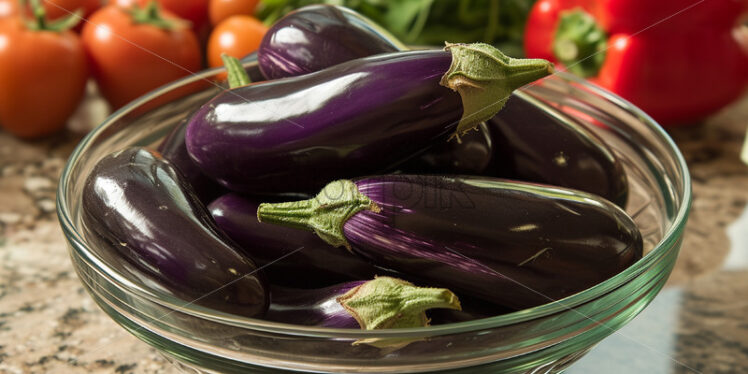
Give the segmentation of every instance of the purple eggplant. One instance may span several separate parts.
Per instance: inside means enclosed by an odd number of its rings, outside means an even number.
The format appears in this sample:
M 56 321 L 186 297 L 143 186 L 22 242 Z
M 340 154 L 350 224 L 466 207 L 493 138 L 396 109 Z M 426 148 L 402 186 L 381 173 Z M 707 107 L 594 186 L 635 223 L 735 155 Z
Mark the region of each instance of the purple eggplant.
M 504 178 L 519 179 L 577 189 L 604 197 L 624 208 L 628 198 L 628 179 L 621 161 L 600 137 L 575 122 L 565 121 L 539 109 L 538 105 L 525 98 L 514 96 L 508 102 L 504 110 L 487 122 L 493 145 L 493 161 L 482 174 Z
M 192 114 L 190 114 L 177 124 L 161 143 L 157 149 L 165 159 L 169 161 L 180 171 L 183 176 L 193 187 L 197 194 L 203 202 L 209 202 L 225 192 L 225 189 L 201 171 L 197 165 L 192 161 L 188 154 L 185 142 L 185 136 L 187 123 Z M 245 68 L 249 80 L 255 82 L 264 80 L 259 68 L 257 60 L 257 53 L 255 52 L 242 59 L 242 63 Z
M 467 174 L 516 179 L 578 189 L 600 195 L 624 207 L 628 193 L 627 179 L 621 163 L 613 154 L 602 139 L 578 125 L 560 120 L 540 110 L 526 99 L 513 95 L 504 109 L 487 122 L 488 129 L 464 134 L 461 142 L 437 142 L 429 149 L 396 168 L 400 173 Z M 259 66 L 268 78 L 278 79 L 316 71 L 350 60 L 393 51 L 406 49 L 397 39 L 379 31 L 371 21 L 346 8 L 323 5 L 302 8 L 282 18 L 267 32 L 259 51 Z
M 179 170 L 186 181 L 191 185 L 202 202 L 209 202 L 224 193 L 225 189 L 209 177 L 204 174 L 192 160 L 189 156 L 185 143 L 185 136 L 187 121 L 187 117 L 170 132 L 157 149 L 165 159 L 172 163 L 173 166 Z
M 494 149 L 491 132 L 485 122 L 477 127 L 478 131 L 466 133 L 457 141 L 442 142 L 434 145 L 422 153 L 408 160 L 389 171 L 404 174 L 424 174 L 479 175 L 485 172 L 490 165 L 500 160 L 494 161 Z M 514 101 L 510 99 L 508 103 Z M 517 124 L 521 126 L 526 124 Z
M 296 76 L 318 71 L 338 64 L 359 58 L 406 49 L 398 40 L 372 22 L 355 12 L 343 7 L 327 5 L 312 5 L 297 10 L 288 14 L 273 24 L 264 37 L 258 49 L 259 65 L 264 76 L 268 79 L 276 79 Z
M 460 310 L 460 302 L 456 295 L 447 289 L 418 287 L 409 282 L 390 277 L 377 277 L 372 280 L 348 282 L 320 289 L 292 289 L 277 287 L 271 287 L 271 303 L 265 319 L 277 322 L 335 328 L 373 329 L 418 327 L 429 326 L 429 320 L 425 312 L 430 309 L 441 308 Z
M 545 60 L 511 59 L 487 44 L 449 45 L 446 51 L 431 50 L 386 54 L 350 61 L 312 74 L 243 86 L 223 92 L 201 107 L 189 121 L 186 136 L 187 149 L 191 157 L 204 172 L 229 189 L 240 192 L 303 192 L 317 189 L 331 180 L 384 170 L 425 149 L 436 141 L 444 141 L 450 133 L 462 133 L 491 117 L 499 110 L 512 90 L 551 73 L 552 65 Z
M 105 157 L 98 162 L 86 180 L 82 194 L 82 219 L 87 232 L 97 239 L 107 257 L 128 263 L 127 267 L 136 269 L 148 279 L 186 301 L 226 312 L 249 317 L 259 317 L 265 313 L 269 300 L 264 278 L 250 259 L 240 253 L 233 243 L 221 234 L 191 187 L 176 168 L 157 153 L 143 148 L 128 148 Z
M 351 280 L 370 279 L 376 276 L 390 273 L 370 264 L 364 259 L 340 248 L 333 248 L 311 232 L 292 229 L 280 226 L 261 223 L 256 220 L 258 201 L 232 193 L 221 196 L 208 205 L 209 210 L 219 228 L 230 238 L 242 247 L 245 253 L 256 262 L 258 266 L 264 266 L 263 271 L 271 283 L 289 287 L 304 288 L 320 287 Z
M 260 221 L 313 230 L 333 247 L 342 246 L 376 264 L 407 274 L 414 274 L 430 284 L 513 309 L 523 309 L 563 298 L 606 280 L 631 265 L 642 256 L 642 238 L 636 225 L 627 214 L 611 202 L 595 195 L 564 188 L 508 181 L 485 177 L 459 177 L 404 175 L 386 175 L 351 181 L 343 180 L 330 183 L 314 199 L 287 203 L 261 204 L 257 211 Z
M 540 109 L 528 99 L 513 94 L 502 111 L 485 123 L 486 128 L 479 132 L 472 132 L 464 135 L 461 142 L 450 142 L 436 145 L 427 151 L 397 167 L 400 172 L 407 174 L 469 174 L 521 180 L 577 189 L 596 194 L 624 207 L 628 197 L 628 180 L 622 163 L 602 139 L 590 131 L 575 123 L 562 120 Z

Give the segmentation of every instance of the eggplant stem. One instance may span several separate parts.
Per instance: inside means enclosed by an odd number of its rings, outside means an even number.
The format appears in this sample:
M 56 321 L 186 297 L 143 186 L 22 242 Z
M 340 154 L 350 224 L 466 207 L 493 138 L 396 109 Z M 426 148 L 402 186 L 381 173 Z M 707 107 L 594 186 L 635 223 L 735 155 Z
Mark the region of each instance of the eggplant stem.
M 390 328 L 407 328 L 428 326 L 428 319 L 424 311 L 435 308 L 442 308 L 462 310 L 458 297 L 448 289 L 438 288 L 418 287 L 409 282 L 395 278 L 382 276 L 362 284 L 352 289 L 345 294 L 337 298 L 338 302 L 352 315 L 363 329 L 368 330 Z
M 362 210 L 382 211 L 378 205 L 360 192 L 355 184 L 348 180 L 340 180 L 328 183 L 315 198 L 300 201 L 277 203 L 264 203 L 259 205 L 257 212 L 258 222 L 276 224 L 288 227 L 313 231 L 326 242 L 336 247 L 342 246 L 351 251 L 350 245 L 343 235 L 343 226 L 348 219 Z
M 227 72 L 229 87 L 231 89 L 247 85 L 251 83 L 251 81 L 248 74 L 241 64 L 241 62 L 236 58 L 225 53 L 221 53 L 221 57 L 226 68 L 228 73 Z
M 553 73 L 553 64 L 543 59 L 516 59 L 507 56 L 493 46 L 484 43 L 464 44 L 458 44 L 446 43 L 445 50 L 452 53 L 452 61 L 449 69 L 442 77 L 440 84 L 459 93 L 462 100 L 463 112 L 454 137 L 458 138 L 469 130 L 475 128 L 482 122 L 488 120 L 501 110 L 513 91 L 529 83 Z

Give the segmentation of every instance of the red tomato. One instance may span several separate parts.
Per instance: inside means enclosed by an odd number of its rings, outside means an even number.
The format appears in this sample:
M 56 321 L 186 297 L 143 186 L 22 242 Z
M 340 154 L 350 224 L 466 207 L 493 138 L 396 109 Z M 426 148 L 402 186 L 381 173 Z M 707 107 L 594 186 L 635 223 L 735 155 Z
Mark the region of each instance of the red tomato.
M 210 0 L 208 11 L 210 22 L 213 26 L 217 25 L 222 21 L 234 15 L 253 15 L 256 7 L 260 0 Z
M 86 57 L 82 43 L 73 31 L 41 31 L 29 30 L 19 16 L 0 20 L 0 89 L 0 125 L 8 131 L 20 137 L 31 138 L 47 135 L 64 128 L 67 120 L 79 104 L 84 94 L 87 77 Z
M 164 10 L 165 9 L 173 13 L 179 17 L 187 20 L 192 23 L 193 30 L 198 30 L 208 23 L 208 0 L 157 0 Z
M 163 10 L 167 10 L 178 17 L 190 22 L 193 30 L 200 30 L 207 25 L 208 19 L 208 4 L 209 0 L 156 0 Z M 128 8 L 134 5 L 142 7 L 146 6 L 151 0 L 113 0 L 112 3 L 124 8 Z
M 134 23 L 131 15 L 119 6 L 109 5 L 94 13 L 83 29 L 82 36 L 85 48 L 91 62 L 93 75 L 96 80 L 103 95 L 114 108 L 118 108 L 148 91 L 196 71 L 201 68 L 201 58 L 199 46 L 195 35 L 187 26 L 178 23 L 171 29 L 160 28 L 150 23 Z M 179 19 L 169 13 L 162 12 L 163 19 L 175 21 Z
M 79 9 L 83 10 L 83 17 L 87 18 L 96 10 L 101 7 L 101 2 L 98 0 L 44 0 L 43 5 L 46 12 L 47 18 L 54 20 L 60 18 L 67 16 Z
M 0 19 L 11 16 L 17 15 L 19 6 L 17 0 L 0 0 Z
M 216 26 L 210 36 L 207 49 L 208 61 L 209 66 L 216 67 L 223 65 L 221 54 L 224 53 L 237 58 L 241 58 L 257 50 L 264 36 L 268 29 L 263 23 L 254 17 L 243 15 L 236 15 L 228 18 Z

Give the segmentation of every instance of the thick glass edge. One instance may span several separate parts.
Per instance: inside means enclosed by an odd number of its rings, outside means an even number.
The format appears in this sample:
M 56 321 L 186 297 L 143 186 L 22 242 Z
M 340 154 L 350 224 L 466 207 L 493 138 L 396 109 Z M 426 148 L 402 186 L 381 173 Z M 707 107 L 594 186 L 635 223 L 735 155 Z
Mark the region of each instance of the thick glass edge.
M 153 90 L 113 113 L 104 121 L 83 138 L 71 154 L 61 174 L 57 192 L 57 213 L 60 224 L 71 247 L 80 254 L 85 263 L 93 268 L 99 275 L 120 287 L 125 287 L 127 291 L 156 304 L 198 317 L 238 327 L 274 333 L 310 337 L 324 338 L 329 337 L 358 339 L 380 337 L 427 337 L 462 333 L 499 327 L 522 322 L 568 310 L 615 288 L 639 275 L 642 267 L 646 267 L 677 244 L 679 234 L 684 230 L 692 198 L 690 175 L 684 158 L 671 138 L 655 120 L 628 101 L 589 82 L 567 73 L 557 72 L 557 76 L 567 82 L 573 82 L 589 89 L 596 94 L 630 112 L 645 122 L 675 154 L 680 171 L 684 177 L 683 200 L 670 228 L 665 232 L 663 240 L 635 266 L 630 267 L 613 277 L 587 290 L 554 302 L 508 314 L 472 321 L 430 327 L 375 331 L 367 331 L 300 326 L 239 317 L 193 305 L 182 307 L 179 300 L 172 296 L 144 289 L 130 282 L 124 277 L 94 261 L 94 256 L 84 244 L 68 213 L 68 203 L 65 192 L 73 165 L 88 144 L 110 124 L 141 105 L 171 90 L 201 80 L 206 80 L 225 69 L 215 68 L 191 75 Z M 245 67 L 250 66 L 256 62 L 248 62 Z

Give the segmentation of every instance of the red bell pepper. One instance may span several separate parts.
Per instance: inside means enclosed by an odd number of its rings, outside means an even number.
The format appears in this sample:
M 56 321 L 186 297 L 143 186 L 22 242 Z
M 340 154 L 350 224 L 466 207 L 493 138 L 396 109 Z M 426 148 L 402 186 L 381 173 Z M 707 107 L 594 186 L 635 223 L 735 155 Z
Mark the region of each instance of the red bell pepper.
M 588 78 L 593 82 L 614 92 L 634 103 L 662 124 L 669 125 L 692 123 L 716 111 L 740 96 L 748 85 L 748 53 L 736 38 L 740 19 L 748 13 L 748 0 L 655 0 L 539 0 L 534 6 L 528 18 L 525 39 L 526 57 L 547 59 L 565 66 L 569 71 Z

